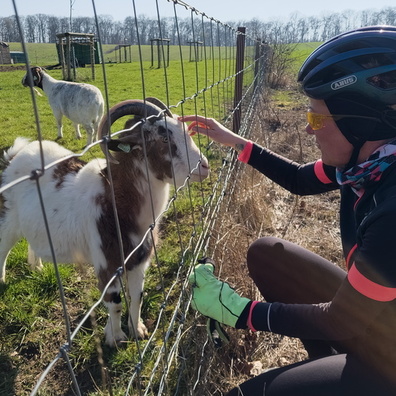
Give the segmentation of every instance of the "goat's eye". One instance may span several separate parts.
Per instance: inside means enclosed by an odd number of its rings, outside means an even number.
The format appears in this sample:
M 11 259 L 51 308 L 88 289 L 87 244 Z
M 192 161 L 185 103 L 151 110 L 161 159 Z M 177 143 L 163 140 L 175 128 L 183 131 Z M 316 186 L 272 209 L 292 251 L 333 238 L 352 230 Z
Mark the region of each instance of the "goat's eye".
M 160 136 L 163 143 L 167 144 L 169 141 L 169 137 L 172 133 L 173 132 L 167 129 L 162 126 L 159 126 L 158 129 L 159 136 Z

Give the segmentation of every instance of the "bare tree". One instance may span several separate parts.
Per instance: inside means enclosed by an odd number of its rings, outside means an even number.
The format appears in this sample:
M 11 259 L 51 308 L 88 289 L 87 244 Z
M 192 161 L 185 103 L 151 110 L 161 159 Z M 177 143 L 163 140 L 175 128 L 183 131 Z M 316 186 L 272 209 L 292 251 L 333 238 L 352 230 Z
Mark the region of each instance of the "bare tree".
M 37 28 L 38 24 L 37 17 L 36 15 L 28 15 L 25 20 L 24 26 L 25 28 L 25 38 L 27 42 L 29 42 L 34 43 L 39 41 L 38 38 L 38 32 Z
M 49 16 L 48 19 L 47 24 L 47 28 L 48 42 L 52 43 L 56 42 L 56 36 L 60 31 L 61 33 L 60 26 L 60 19 L 56 17 L 52 16 Z
M 16 21 L 16 19 L 13 15 L 9 17 L 1 18 L 0 21 L 0 38 L 2 41 L 11 42 L 19 42 L 20 40 L 20 36 L 18 28 Z M 23 17 L 21 21 L 23 24 Z

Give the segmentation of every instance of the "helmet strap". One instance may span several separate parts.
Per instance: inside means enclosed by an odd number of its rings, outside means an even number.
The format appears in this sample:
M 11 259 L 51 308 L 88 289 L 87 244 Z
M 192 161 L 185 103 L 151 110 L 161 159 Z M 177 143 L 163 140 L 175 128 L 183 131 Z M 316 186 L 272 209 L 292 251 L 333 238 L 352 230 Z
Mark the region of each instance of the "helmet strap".
M 362 146 L 365 144 L 366 140 L 362 139 L 354 139 L 353 142 L 351 138 L 347 138 L 349 142 L 353 145 L 353 150 L 350 158 L 344 169 L 347 170 L 351 168 L 357 164 L 357 162 Z

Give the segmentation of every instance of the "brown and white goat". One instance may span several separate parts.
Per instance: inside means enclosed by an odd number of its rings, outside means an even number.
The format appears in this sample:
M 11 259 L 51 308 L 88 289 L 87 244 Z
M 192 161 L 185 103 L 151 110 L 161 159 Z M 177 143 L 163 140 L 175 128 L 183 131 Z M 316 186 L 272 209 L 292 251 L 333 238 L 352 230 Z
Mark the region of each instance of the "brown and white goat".
M 92 263 L 98 278 L 99 289 L 103 290 L 111 278 L 123 264 L 117 236 L 117 229 L 112 202 L 112 186 L 109 180 L 110 172 L 112 181 L 122 241 L 123 254 L 125 258 L 138 246 L 146 232 L 165 208 L 169 198 L 169 185 L 181 186 L 189 175 L 191 181 L 200 181 L 207 177 L 209 170 L 208 163 L 184 128 L 182 124 L 167 108 L 165 112 L 155 104 L 138 100 L 128 100 L 115 106 L 109 111 L 110 123 L 106 114 L 99 128 L 100 138 L 107 134 L 110 125 L 121 117 L 134 115 L 133 129 L 122 132 L 118 138 L 107 142 L 108 149 L 113 151 L 108 168 L 105 159 L 94 159 L 87 163 L 72 157 L 45 171 L 39 179 L 49 227 L 57 263 Z M 35 181 L 27 180 L 4 190 L 0 198 L 3 206 L 0 210 L 0 278 L 4 283 L 6 261 L 10 249 L 24 236 L 36 254 L 46 260 L 53 261 L 46 233 Z M 154 242 L 150 236 L 126 262 L 127 290 L 130 298 L 129 323 L 129 332 L 143 338 L 148 331 L 140 318 L 140 312 L 144 275 L 150 261 Z M 4 159 L 7 164 L 2 175 L 2 187 L 40 167 L 40 150 L 38 141 L 30 142 L 22 138 L 17 138 L 13 146 L 5 154 Z M 109 311 L 109 318 L 105 330 L 106 344 L 113 345 L 127 338 L 121 328 L 121 310 L 120 281 L 115 281 L 105 294 L 104 301 Z M 43 141 L 45 163 L 47 164 L 70 155 L 70 151 L 51 141 Z

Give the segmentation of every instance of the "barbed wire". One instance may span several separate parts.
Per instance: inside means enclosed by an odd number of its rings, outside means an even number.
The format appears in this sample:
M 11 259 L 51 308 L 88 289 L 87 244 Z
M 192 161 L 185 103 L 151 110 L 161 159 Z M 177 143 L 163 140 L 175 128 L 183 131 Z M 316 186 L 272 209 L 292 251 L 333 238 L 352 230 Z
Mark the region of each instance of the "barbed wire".
M 137 361 L 131 370 L 128 382 L 125 386 L 125 395 L 141 395 L 156 394 L 161 395 L 168 391 L 167 379 L 171 374 L 174 361 L 182 357 L 179 350 L 182 338 L 189 332 L 185 327 L 191 300 L 188 283 L 188 276 L 194 263 L 208 251 L 211 231 L 215 225 L 227 191 L 231 186 L 235 162 L 235 151 L 227 150 L 221 166 L 217 170 L 216 177 L 211 179 L 211 189 L 207 195 L 202 194 L 202 205 L 199 215 L 196 219 L 194 205 L 190 196 L 190 202 L 192 221 L 190 232 L 186 242 L 179 229 L 178 233 L 180 254 L 176 272 L 170 285 L 166 288 L 161 275 L 161 262 L 157 253 L 157 246 L 154 245 L 154 261 L 159 274 L 163 300 L 158 310 L 156 323 L 148 340 L 142 342 L 136 338 Z M 65 362 L 69 372 L 75 393 L 81 395 L 81 390 L 69 355 L 73 347 L 73 342 L 87 321 L 102 302 L 109 288 L 116 282 L 124 283 L 125 270 L 126 264 L 152 234 L 154 228 L 165 214 L 176 209 L 175 205 L 180 193 L 186 191 L 190 194 L 189 175 L 180 187 L 175 189 L 164 210 L 155 217 L 153 207 L 153 196 L 150 190 L 153 221 L 136 247 L 123 258 L 119 267 L 105 286 L 100 296 L 85 314 L 73 330 L 70 324 L 65 295 L 59 274 L 56 253 L 52 248 L 52 257 L 57 276 L 60 297 L 64 311 L 66 342 L 59 346 L 59 351 L 41 374 L 30 394 L 34 396 L 38 393 L 48 375 L 61 359 Z M 184 113 L 184 105 L 191 101 L 195 103 L 195 109 L 197 114 L 196 98 L 203 96 L 205 115 L 215 112 L 214 96 L 217 96 L 217 107 L 221 106 L 219 92 L 213 93 L 221 87 L 228 93 L 222 96 L 229 107 L 228 88 L 224 87 L 242 74 L 253 73 L 257 63 L 262 64 L 264 55 L 257 58 L 252 57 L 242 70 L 231 72 L 231 68 L 236 66 L 231 60 L 219 73 L 224 72 L 229 74 L 220 77 L 210 85 L 200 88 L 196 77 L 196 91 L 188 95 L 184 80 L 183 85 L 184 97 L 174 104 L 169 104 L 169 94 L 167 85 L 167 100 L 170 109 L 179 109 Z M 0 187 L 0 194 L 27 180 L 36 180 L 37 189 L 44 219 L 45 217 L 45 204 L 41 193 L 39 180 L 48 171 L 68 159 L 81 157 L 98 145 L 128 130 L 120 129 L 86 147 L 79 153 L 74 153 L 45 165 L 38 110 L 34 92 L 31 86 L 32 105 L 35 116 L 37 132 L 42 158 L 40 169 L 32 169 L 32 172 Z M 253 109 L 255 88 L 262 83 L 263 75 L 261 71 L 246 85 L 243 97 L 230 112 L 225 113 L 224 124 L 230 123 L 236 109 L 247 103 L 247 112 L 242 124 L 241 133 L 248 135 L 248 120 Z M 236 43 L 236 36 L 242 34 L 232 27 L 206 15 L 183 1 L 177 0 L 166 0 L 174 5 L 176 23 L 177 19 L 176 5 L 190 10 L 193 24 L 193 15 L 201 15 L 202 24 L 207 19 L 228 30 L 229 34 L 233 34 Z M 150 359 L 154 361 L 151 373 L 143 385 L 141 375 L 144 365 L 144 360 L 150 351 Z M 105 64 L 102 62 L 107 110 L 109 101 L 108 85 Z M 30 66 L 22 29 L 19 25 L 22 44 L 26 57 L 26 69 L 29 74 Z M 137 128 L 151 118 L 164 115 L 164 109 L 158 115 L 145 118 L 135 124 L 130 130 Z M 175 395 L 181 387 L 183 365 L 182 363 L 176 384 Z M 99 40 L 100 41 L 100 27 L 95 7 L 95 0 L 92 0 Z M 143 63 L 140 53 L 140 62 L 143 93 L 145 98 Z M 208 91 L 211 95 L 211 109 L 207 108 L 205 96 Z M 195 381 L 191 385 L 192 390 L 196 388 L 201 374 L 199 369 Z M 199 167 L 199 163 L 190 164 L 190 175 Z M 45 229 L 51 246 L 51 233 L 46 222 Z M 16 6 L 16 0 L 13 0 L 16 18 L 19 24 L 19 15 Z M 166 310 L 170 303 L 173 307 L 172 312 L 167 314 Z M 118 224 L 117 231 L 121 246 L 121 232 Z M 129 303 L 123 286 L 124 302 Z M 214 51 L 215 44 L 209 43 L 210 51 Z M 206 151 L 214 144 L 207 141 Z M 205 54 L 204 61 L 208 62 L 206 54 L 207 44 L 205 43 Z M 167 83 L 166 66 L 164 68 L 164 78 Z M 136 20 L 136 8 L 133 0 L 133 6 Z M 160 22 L 159 8 L 157 8 L 159 26 Z M 231 56 L 226 52 L 226 61 Z M 257 39 L 253 39 L 251 43 L 257 43 Z M 105 161 L 109 161 L 107 151 Z M 155 356 L 151 350 L 157 350 Z M 198 39 L 193 34 L 193 40 Z

